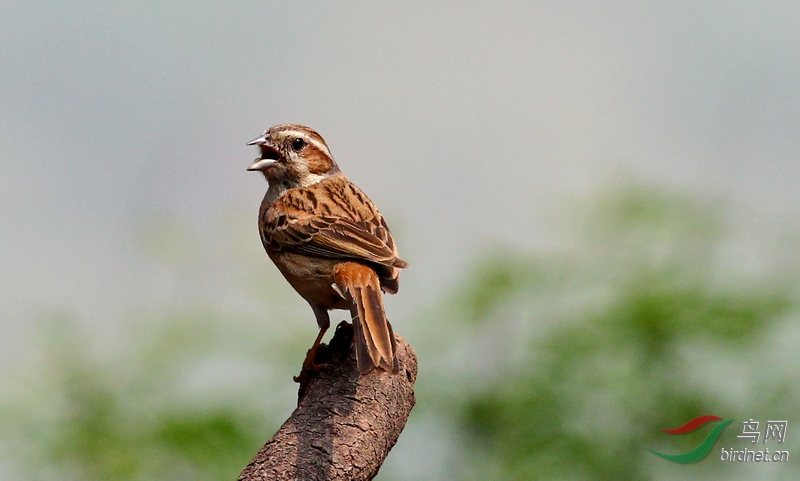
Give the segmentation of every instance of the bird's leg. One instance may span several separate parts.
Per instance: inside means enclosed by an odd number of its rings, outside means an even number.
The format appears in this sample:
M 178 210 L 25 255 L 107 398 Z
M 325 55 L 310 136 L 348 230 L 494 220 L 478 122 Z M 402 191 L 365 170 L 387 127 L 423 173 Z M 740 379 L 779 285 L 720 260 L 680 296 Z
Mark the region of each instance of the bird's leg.
M 326 364 L 319 365 L 314 363 L 314 357 L 324 335 L 329 327 L 325 327 L 321 328 L 312 346 L 309 350 L 303 364 L 304 368 L 309 368 L 317 370 L 319 369 L 319 366 L 329 366 Z
M 317 371 L 331 368 L 332 366 L 326 363 L 316 364 L 314 359 L 319 346 L 324 335 L 330 326 L 330 321 L 328 313 L 325 309 L 312 305 L 312 309 L 314 310 L 320 330 L 312 346 L 307 353 L 300 375 L 293 378 L 295 382 L 302 382 L 308 375 L 307 371 Z

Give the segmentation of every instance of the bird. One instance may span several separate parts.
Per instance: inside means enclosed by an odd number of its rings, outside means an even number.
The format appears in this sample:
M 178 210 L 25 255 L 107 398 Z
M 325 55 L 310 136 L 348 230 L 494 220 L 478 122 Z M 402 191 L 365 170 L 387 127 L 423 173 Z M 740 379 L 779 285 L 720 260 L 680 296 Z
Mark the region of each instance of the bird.
M 313 129 L 299 124 L 280 124 L 267 129 L 257 138 L 246 144 L 259 147 L 260 154 L 246 170 L 262 172 L 268 183 L 268 188 L 259 209 L 258 226 L 261 240 L 266 253 L 296 292 L 307 301 L 314 313 L 319 332 L 304 361 L 301 377 L 306 370 L 319 370 L 326 366 L 314 364 L 314 356 L 326 331 L 330 326 L 329 310 L 339 309 L 351 311 L 357 367 L 362 376 L 374 370 L 396 374 L 400 371 L 394 334 L 385 312 L 382 293 L 396 294 L 398 290 L 400 270 L 409 266 L 399 256 L 393 237 L 384 218 L 370 199 L 342 173 L 323 138 Z

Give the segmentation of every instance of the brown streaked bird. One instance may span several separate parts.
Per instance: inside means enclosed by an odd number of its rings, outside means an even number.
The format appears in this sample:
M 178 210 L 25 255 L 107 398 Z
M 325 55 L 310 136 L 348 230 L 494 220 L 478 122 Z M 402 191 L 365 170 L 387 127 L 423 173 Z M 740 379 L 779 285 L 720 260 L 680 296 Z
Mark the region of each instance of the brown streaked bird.
M 259 211 L 259 232 L 266 252 L 290 284 L 310 305 L 315 315 L 320 331 L 306 357 L 303 369 L 314 369 L 314 354 L 330 324 L 328 310 L 345 309 L 351 312 L 355 334 L 354 338 L 358 369 L 363 375 L 374 369 L 397 373 L 399 368 L 393 331 L 385 315 L 381 291 L 394 294 L 398 291 L 400 269 L 409 265 L 400 258 L 385 220 L 368 197 L 342 174 L 323 138 L 311 128 L 294 124 L 283 124 L 272 127 L 247 145 L 258 145 L 261 154 L 246 170 L 263 172 L 269 186 Z

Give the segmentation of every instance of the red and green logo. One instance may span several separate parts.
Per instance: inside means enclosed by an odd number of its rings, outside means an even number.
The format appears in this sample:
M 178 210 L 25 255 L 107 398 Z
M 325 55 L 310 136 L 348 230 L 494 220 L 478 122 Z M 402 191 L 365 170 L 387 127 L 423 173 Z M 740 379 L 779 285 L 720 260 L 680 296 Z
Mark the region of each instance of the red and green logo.
M 670 454 L 662 453 L 646 447 L 652 453 L 667 460 L 678 463 L 687 464 L 698 462 L 708 455 L 719 437 L 727 426 L 734 420 L 732 419 L 726 419 L 713 415 L 705 415 L 694 418 L 678 428 L 661 430 L 668 434 L 677 435 L 689 433 L 710 422 L 723 421 L 713 428 L 702 442 L 695 448 L 688 452 L 681 454 Z

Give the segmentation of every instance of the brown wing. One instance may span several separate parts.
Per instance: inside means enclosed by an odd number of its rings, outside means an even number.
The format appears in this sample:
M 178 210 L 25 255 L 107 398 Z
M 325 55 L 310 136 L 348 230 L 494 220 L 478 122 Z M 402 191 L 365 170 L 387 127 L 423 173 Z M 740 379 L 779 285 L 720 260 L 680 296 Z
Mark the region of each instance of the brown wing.
M 334 176 L 307 188 L 290 190 L 272 204 L 260 217 L 262 240 L 269 251 L 288 250 L 311 255 L 341 259 L 361 260 L 389 267 L 403 268 L 408 264 L 398 258 L 393 239 L 383 218 L 368 198 L 343 176 Z

